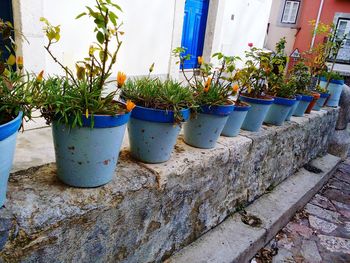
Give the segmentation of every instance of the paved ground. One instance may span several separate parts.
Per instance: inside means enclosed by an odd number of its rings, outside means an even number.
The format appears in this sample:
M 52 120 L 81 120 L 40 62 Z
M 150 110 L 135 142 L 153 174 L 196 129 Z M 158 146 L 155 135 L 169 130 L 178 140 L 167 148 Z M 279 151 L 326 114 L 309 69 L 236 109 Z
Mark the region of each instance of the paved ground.
M 322 189 L 304 208 L 296 214 L 292 221 L 287 224 L 266 247 L 262 249 L 251 262 L 264 263 L 271 262 L 275 263 L 286 262 L 307 263 L 326 262 L 334 263 L 343 262 L 350 263 L 350 153 L 348 159 L 340 165 L 334 175 Z

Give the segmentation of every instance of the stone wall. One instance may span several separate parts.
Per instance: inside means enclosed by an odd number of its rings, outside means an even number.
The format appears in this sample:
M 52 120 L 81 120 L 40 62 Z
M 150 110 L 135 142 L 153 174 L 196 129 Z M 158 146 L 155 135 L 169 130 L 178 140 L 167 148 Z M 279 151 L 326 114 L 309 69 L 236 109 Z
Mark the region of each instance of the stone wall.
M 212 150 L 198 149 L 185 145 L 180 137 L 171 160 L 164 164 L 150 165 L 131 160 L 125 148 L 121 154 L 116 174 L 112 182 L 103 187 L 94 189 L 78 189 L 65 186 L 56 179 L 54 163 L 12 174 L 10 178 L 6 207 L 0 210 L 0 260 L 13 262 L 160 262 L 210 229 L 214 227 L 235 211 L 236 207 L 252 201 L 289 176 L 310 160 L 326 153 L 329 139 L 334 131 L 338 110 L 328 108 L 319 112 L 315 112 L 303 118 L 296 118 L 282 127 L 266 126 L 259 133 L 243 132 L 238 137 L 232 138 L 221 137 L 216 148 Z

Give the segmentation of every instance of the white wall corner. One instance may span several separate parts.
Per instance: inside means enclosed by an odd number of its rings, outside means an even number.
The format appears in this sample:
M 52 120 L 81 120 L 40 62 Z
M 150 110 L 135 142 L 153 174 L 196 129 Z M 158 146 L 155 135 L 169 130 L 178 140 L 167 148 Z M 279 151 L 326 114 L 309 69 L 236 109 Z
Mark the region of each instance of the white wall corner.
M 169 78 L 175 79 L 179 79 L 179 64 L 175 63 L 179 60 L 178 59 L 172 56 L 172 50 L 177 47 L 181 47 L 182 38 L 183 22 L 184 18 L 185 0 L 173 0 L 174 4 L 174 15 L 172 40 L 170 53 L 169 66 L 169 73 L 168 71 Z

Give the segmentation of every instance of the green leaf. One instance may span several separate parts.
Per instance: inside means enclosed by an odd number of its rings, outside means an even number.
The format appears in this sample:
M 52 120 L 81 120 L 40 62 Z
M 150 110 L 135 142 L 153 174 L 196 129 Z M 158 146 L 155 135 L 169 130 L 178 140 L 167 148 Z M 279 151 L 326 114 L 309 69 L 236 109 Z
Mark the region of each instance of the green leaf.
M 83 16 L 88 15 L 84 12 L 80 14 L 74 19 L 78 19 L 82 17 Z
M 103 44 L 105 37 L 104 39 L 104 35 L 100 30 L 96 35 L 96 37 L 97 41 L 101 44 Z

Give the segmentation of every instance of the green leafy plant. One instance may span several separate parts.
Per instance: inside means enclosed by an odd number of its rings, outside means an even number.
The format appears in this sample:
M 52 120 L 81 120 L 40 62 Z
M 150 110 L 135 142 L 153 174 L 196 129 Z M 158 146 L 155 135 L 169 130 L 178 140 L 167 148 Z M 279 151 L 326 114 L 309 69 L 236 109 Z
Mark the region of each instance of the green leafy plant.
M 272 69 L 267 76 L 268 89 L 267 92 L 270 95 L 278 97 L 287 98 L 292 98 L 295 96 L 296 88 L 296 83 L 287 80 L 285 74 L 286 66 L 288 61 L 288 57 L 285 52 L 285 47 L 286 41 L 283 37 L 276 45 L 276 50 L 271 54 L 270 59 L 270 66 Z
M 246 52 L 246 59 L 245 66 L 237 72 L 237 80 L 240 85 L 241 89 L 241 93 L 247 96 L 257 98 L 264 98 L 268 91 L 268 79 L 273 69 L 273 65 L 271 63 L 271 59 L 272 53 L 263 50 L 255 47 L 251 46 L 250 50 Z
M 188 87 L 192 91 L 196 107 L 205 105 L 214 106 L 226 105 L 232 103 L 229 98 L 237 94 L 239 87 L 237 83 L 237 72 L 235 62 L 241 58 L 234 56 L 226 56 L 221 53 L 215 53 L 212 57 L 218 60 L 220 65 L 218 68 L 214 68 L 213 64 L 209 63 L 205 63 L 202 57 L 198 57 L 198 63 L 201 67 L 197 69 L 193 69 L 193 73 L 191 77 L 187 77 L 186 73 L 183 71 L 184 78 L 186 79 Z M 186 51 L 182 48 L 178 48 L 173 51 L 175 57 L 179 58 L 179 62 L 182 66 L 182 70 L 185 62 L 190 57 L 181 55 Z
M 59 64 L 66 74 L 66 77 L 54 77 L 44 81 L 34 88 L 40 91 L 36 103 L 37 107 L 41 109 L 43 115 L 49 123 L 55 120 L 62 122 L 70 126 L 82 125 L 83 116 L 87 117 L 91 116 L 93 125 L 93 119 L 96 114 L 100 114 L 113 115 L 122 113 L 128 110 L 124 105 L 115 101 L 118 90 L 105 94 L 105 90 L 106 84 L 110 83 L 109 78 L 112 74 L 112 66 L 116 63 L 118 53 L 122 44 L 120 37 L 125 33 L 120 30 L 122 23 L 118 23 L 118 17 L 117 12 L 121 12 L 121 7 L 110 0 L 96 0 L 94 7 L 86 6 L 87 11 L 78 15 L 77 19 L 87 16 L 93 20 L 95 24 L 93 30 L 96 34 L 96 41 L 89 48 L 87 57 L 80 61 L 76 61 L 76 68 L 75 72 L 64 65 L 56 58 L 50 48 L 60 40 L 60 26 L 52 26 L 46 18 L 40 18 L 44 25 L 44 31 L 48 41 L 45 49 L 55 62 Z M 125 74 L 119 72 L 117 78 L 118 88 L 122 87 L 126 79 Z
M 311 92 L 309 88 L 311 83 L 311 75 L 309 67 L 304 63 L 303 62 L 299 62 L 291 69 L 289 73 L 288 80 L 291 83 L 295 85 L 296 92 L 297 94 L 306 95 L 311 95 Z
M 24 74 L 23 69 L 23 58 L 19 56 L 16 59 L 15 53 L 16 45 L 12 37 L 14 30 L 13 26 L 10 22 L 4 21 L 0 19 L 0 38 L 1 42 L 6 43 L 6 48 L 9 55 L 5 56 L 1 50 L 0 53 L 0 125 L 8 122 L 17 117 L 21 110 L 23 113 L 23 117 L 31 118 L 31 111 L 32 107 L 30 106 L 31 98 L 30 86 L 32 85 L 34 80 L 31 78 L 29 74 Z
M 193 99 L 191 91 L 185 87 L 184 87 L 178 82 L 170 79 L 163 81 L 157 78 L 152 78 L 150 76 L 132 80 L 128 80 L 123 87 L 121 97 L 126 100 L 133 101 L 136 105 L 144 107 L 169 111 L 174 111 L 175 119 L 180 122 L 182 119 L 180 112 L 181 110 L 192 107 L 193 103 Z
M 318 44 L 308 51 L 303 53 L 303 58 L 310 69 L 312 77 L 318 78 L 316 85 L 316 89 L 319 88 L 320 78 L 321 75 L 325 76 L 327 80 L 327 83 L 324 90 L 327 90 L 331 80 L 333 76 L 337 79 L 343 79 L 338 75 L 333 75 L 335 65 L 338 54 L 340 50 L 344 45 L 347 34 L 340 35 L 336 28 L 333 24 L 330 25 L 320 22 L 317 27 L 315 21 L 310 21 L 310 23 L 313 27 L 312 33 L 316 35 L 323 36 L 326 41 Z M 327 61 L 331 60 L 331 65 L 329 69 L 327 66 Z

